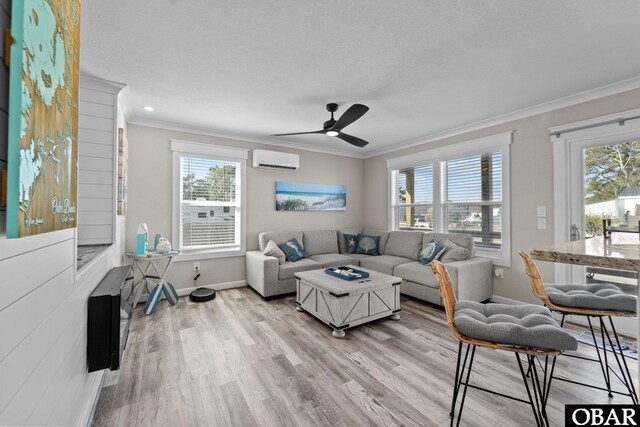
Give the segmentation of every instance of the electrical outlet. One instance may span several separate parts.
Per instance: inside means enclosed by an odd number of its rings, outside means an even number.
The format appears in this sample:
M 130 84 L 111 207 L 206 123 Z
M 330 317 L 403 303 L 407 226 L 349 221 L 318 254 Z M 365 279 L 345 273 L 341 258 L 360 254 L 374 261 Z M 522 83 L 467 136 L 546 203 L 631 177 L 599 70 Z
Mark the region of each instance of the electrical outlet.
M 546 206 L 538 206 L 537 209 L 537 217 L 540 218 L 546 218 Z
M 538 229 L 543 230 L 547 228 L 546 223 L 546 219 L 544 218 L 539 218 L 537 219 L 538 225 Z
M 194 262 L 194 271 L 198 272 L 200 268 L 200 263 L 198 262 Z
M 504 278 L 504 270 L 501 268 L 496 268 L 494 272 L 494 273 L 496 277 L 501 279 Z

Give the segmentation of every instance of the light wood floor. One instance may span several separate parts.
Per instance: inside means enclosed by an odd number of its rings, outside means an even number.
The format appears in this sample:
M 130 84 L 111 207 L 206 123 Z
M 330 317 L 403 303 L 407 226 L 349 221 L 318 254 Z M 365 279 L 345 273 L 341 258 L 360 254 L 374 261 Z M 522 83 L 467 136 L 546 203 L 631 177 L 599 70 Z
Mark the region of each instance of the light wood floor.
M 120 371 L 103 390 L 95 416 L 95 426 L 151 425 L 156 426 L 345 426 L 378 425 L 447 426 L 457 346 L 447 327 L 443 311 L 414 299 L 403 297 L 401 320 L 384 319 L 349 330 L 345 339 L 333 339 L 330 329 L 306 313 L 296 313 L 293 297 L 266 301 L 249 288 L 222 290 L 212 302 L 196 304 L 183 297 L 174 308 L 163 301 L 152 316 L 143 316 L 139 307 L 134 314 L 128 345 Z M 535 425 L 529 406 L 470 389 L 461 425 L 484 426 L 520 426 Z M 526 397 L 514 355 L 485 349 L 478 349 L 471 381 L 510 395 Z M 568 403 L 607 403 L 607 394 L 554 380 L 548 408 L 551 424 L 564 425 L 564 405 Z M 596 364 L 565 357 L 558 358 L 557 372 L 601 382 L 600 371 Z M 612 403 L 629 403 L 629 398 L 615 397 Z M 581 344 L 581 352 L 591 355 L 592 348 Z M 632 375 L 636 376 L 636 362 L 631 362 Z

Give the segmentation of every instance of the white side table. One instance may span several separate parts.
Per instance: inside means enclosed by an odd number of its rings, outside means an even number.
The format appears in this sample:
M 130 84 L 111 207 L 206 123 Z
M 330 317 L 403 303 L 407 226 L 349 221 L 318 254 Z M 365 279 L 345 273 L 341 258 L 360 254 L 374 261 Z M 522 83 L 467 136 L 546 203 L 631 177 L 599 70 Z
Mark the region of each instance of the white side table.
M 168 302 L 172 305 L 176 304 L 179 298 L 178 294 L 172 284 L 165 280 L 173 259 L 180 251 L 172 251 L 165 253 L 151 252 L 144 255 L 138 255 L 132 252 L 127 252 L 126 256 L 133 261 L 134 275 L 138 272 L 140 276 L 139 280 L 134 282 L 133 289 L 134 296 L 133 307 L 136 306 L 145 287 L 149 283 L 154 285 L 145 305 L 144 310 L 145 314 L 150 314 L 154 312 L 163 295 L 167 298 Z M 162 261 L 166 261 L 163 269 L 162 267 Z M 155 274 L 150 273 L 155 272 Z

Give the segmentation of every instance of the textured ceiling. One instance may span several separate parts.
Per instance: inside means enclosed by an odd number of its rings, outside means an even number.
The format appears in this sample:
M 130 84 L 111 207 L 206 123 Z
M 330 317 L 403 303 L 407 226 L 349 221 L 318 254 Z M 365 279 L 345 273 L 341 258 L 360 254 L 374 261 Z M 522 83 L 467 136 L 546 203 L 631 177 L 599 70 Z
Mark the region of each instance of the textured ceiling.
M 408 141 L 617 82 L 640 76 L 640 56 L 637 49 L 640 2 L 633 0 L 606 2 L 599 0 L 467 1 L 274 0 L 270 1 L 152 0 L 83 1 L 82 10 L 81 70 L 95 76 L 128 84 L 130 106 L 135 122 L 163 122 L 203 131 L 266 141 L 272 133 L 318 130 L 329 116 L 324 104 L 335 101 L 341 105 L 337 117 L 353 103 L 367 104 L 371 111 L 345 131 L 371 142 L 363 151 L 338 139 L 322 135 L 274 138 L 279 141 L 335 152 L 368 155 Z M 143 109 L 146 104 L 156 108 L 151 114 Z

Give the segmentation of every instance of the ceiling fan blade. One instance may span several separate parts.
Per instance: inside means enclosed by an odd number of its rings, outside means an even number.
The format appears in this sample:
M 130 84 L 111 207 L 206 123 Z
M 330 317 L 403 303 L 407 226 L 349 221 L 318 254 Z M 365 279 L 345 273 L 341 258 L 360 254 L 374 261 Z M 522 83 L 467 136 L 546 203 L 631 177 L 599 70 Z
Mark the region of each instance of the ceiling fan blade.
M 290 133 L 280 134 L 273 134 L 270 136 L 286 136 L 295 135 L 314 134 L 325 133 L 325 131 L 323 130 L 317 130 L 319 131 L 303 132 Z
M 341 116 L 332 128 L 332 129 L 336 130 L 340 130 L 346 127 L 354 122 L 364 115 L 370 108 L 366 106 L 361 104 L 354 104 Z
M 362 148 L 369 144 L 368 142 L 364 140 L 351 135 L 347 134 L 341 132 L 337 137 L 355 146 Z

